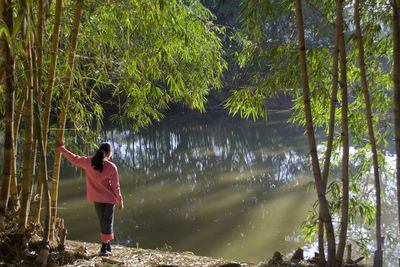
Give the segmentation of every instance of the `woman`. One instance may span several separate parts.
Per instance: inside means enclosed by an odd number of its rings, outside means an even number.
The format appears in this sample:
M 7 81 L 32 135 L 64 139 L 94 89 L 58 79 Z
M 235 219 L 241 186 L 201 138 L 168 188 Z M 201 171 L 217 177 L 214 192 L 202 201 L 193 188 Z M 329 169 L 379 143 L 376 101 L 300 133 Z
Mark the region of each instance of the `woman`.
M 103 142 L 93 157 L 84 157 L 78 156 L 72 153 L 65 148 L 64 145 L 58 146 L 57 148 L 70 162 L 85 169 L 86 173 L 87 199 L 94 202 L 96 211 L 100 224 L 101 233 L 100 233 L 102 244 L 100 252 L 100 255 L 104 256 L 108 256 L 112 255 L 110 241 L 113 240 L 113 230 L 114 206 L 117 202 L 121 211 L 124 207 L 119 182 L 117 167 L 113 163 L 109 161 L 112 151 L 111 145 Z

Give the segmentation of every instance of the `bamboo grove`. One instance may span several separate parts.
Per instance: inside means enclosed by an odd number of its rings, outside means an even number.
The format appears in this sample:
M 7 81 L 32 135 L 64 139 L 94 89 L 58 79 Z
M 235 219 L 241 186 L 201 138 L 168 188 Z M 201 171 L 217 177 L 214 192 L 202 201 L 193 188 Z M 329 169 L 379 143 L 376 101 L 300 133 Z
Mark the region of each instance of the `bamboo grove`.
M 242 12 L 242 29 L 235 36 L 240 45 L 236 56 L 242 70 L 248 72 L 253 86 L 235 90 L 226 102 L 226 106 L 232 114 L 240 113 L 243 117 L 267 117 L 265 102 L 257 101 L 282 93 L 292 95 L 295 99 L 291 122 L 305 126 L 308 139 L 311 166 L 318 199 L 316 207 L 302 227 L 310 239 L 317 233 L 319 256 L 327 266 L 342 266 L 350 223 L 357 221 L 357 215 L 375 227 L 375 252 L 373 258 L 374 266 L 383 266 L 383 236 L 381 218 L 382 214 L 381 203 L 385 197 L 381 185 L 381 173 L 397 181 L 397 204 L 399 208 L 399 161 L 398 136 L 399 124 L 397 111 L 400 100 L 398 96 L 398 48 L 398 1 L 311 1 L 244 1 Z M 388 146 L 396 148 L 396 165 L 392 171 L 385 157 L 384 148 Z M 365 196 L 365 191 L 361 190 L 372 173 L 375 196 Z M 323 146 L 317 146 L 316 130 L 325 132 Z M 358 148 L 355 153 L 350 151 L 350 146 Z
M 61 159 L 59 151 L 55 151 L 55 144 L 63 143 L 66 130 L 77 133 L 83 143 L 94 139 L 93 128 L 98 130 L 102 122 L 101 96 L 96 92 L 107 91 L 113 99 L 123 100 L 119 112 L 136 129 L 162 117 L 160 111 L 172 102 L 181 102 L 194 108 L 203 108 L 204 97 L 211 87 L 219 87 L 219 77 L 226 66 L 221 56 L 221 45 L 217 32 L 222 31 L 210 22 L 211 15 L 200 3 L 190 2 L 185 5 L 179 1 L 159 1 L 152 3 L 145 1 L 121 1 L 117 3 L 91 1 L 31 1 L 27 0 L 15 1 L 2 0 L 0 5 L 1 37 L 1 105 L 4 116 L 4 155 L 0 207 L 0 227 L 4 229 L 7 215 L 18 214 L 18 232 L 22 239 L 28 227 L 34 224 L 43 223 L 43 248 L 37 258 L 37 262 L 45 266 L 49 252 L 49 242 L 55 239 L 55 225 L 57 214 L 58 185 Z M 47 162 L 49 156 L 53 159 L 52 169 Z M 39 219 L 43 205 L 44 220 Z M 198 62 L 205 57 L 209 62 Z M 147 34 L 153 28 L 153 35 Z M 176 20 L 170 21 L 172 15 Z
M 76 150 L 81 147 L 90 152 L 101 128 L 104 110 L 114 114 L 111 118 L 122 126 L 137 129 L 163 118 L 163 113 L 171 104 L 178 103 L 203 111 L 210 90 L 233 82 L 227 78 L 246 76 L 245 85 L 234 89 L 224 103 L 232 115 L 239 113 L 242 117 L 267 118 L 267 109 L 265 99 L 285 92 L 294 98 L 292 122 L 305 127 L 309 145 L 311 166 L 318 199 L 313 215 L 302 227 L 308 236 L 316 235 L 321 262 L 329 266 L 342 266 L 350 223 L 358 216 L 366 218 L 375 228 L 374 266 L 382 266 L 384 253 L 382 236 L 381 203 L 385 193 L 381 186 L 383 173 L 390 173 L 383 151 L 384 146 L 396 146 L 396 165 L 392 174 L 397 183 L 397 201 L 400 202 L 400 0 L 334 1 L 297 0 L 271 1 L 242 0 L 234 32 L 213 22 L 219 19 L 206 7 L 221 3 L 227 5 L 231 1 L 131 0 L 111 1 L 55 0 L 0 0 L 0 97 L 1 127 L 4 132 L 2 175 L 0 199 L 0 229 L 5 226 L 7 216 L 18 215 L 18 233 L 22 236 L 31 224 L 42 224 L 44 230 L 42 251 L 37 260 L 45 265 L 49 251 L 49 242 L 55 238 L 55 228 L 61 155 L 55 149 L 56 145 L 66 142 Z M 359 187 L 364 178 L 372 175 L 374 196 L 365 199 Z M 322 129 L 325 134 L 323 149 L 317 144 L 316 131 Z M 340 170 L 340 179 L 333 179 L 333 169 Z M 358 153 L 352 153 L 350 146 L 359 146 Z M 400 223 L 400 207 L 398 203 L 398 219 Z

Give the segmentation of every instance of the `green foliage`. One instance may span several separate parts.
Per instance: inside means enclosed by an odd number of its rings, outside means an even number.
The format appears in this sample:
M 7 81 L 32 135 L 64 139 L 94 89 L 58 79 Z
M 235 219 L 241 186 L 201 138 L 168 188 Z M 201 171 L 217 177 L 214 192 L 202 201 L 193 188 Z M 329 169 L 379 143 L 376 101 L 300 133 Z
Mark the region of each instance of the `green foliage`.
M 293 10 L 293 1 L 255 1 L 249 0 L 244 2 L 241 13 L 242 29 L 232 37 L 238 43 L 239 49 L 236 53 L 236 61 L 243 71 L 252 72 L 248 81 L 250 87 L 254 88 L 256 94 L 262 95 L 266 98 L 273 98 L 283 93 L 299 97 L 300 79 L 300 71 L 298 65 L 299 60 L 296 36 L 296 28 Z M 328 60 L 330 56 L 330 47 L 333 31 L 328 22 L 320 23 L 324 18 L 309 7 L 306 11 L 307 15 L 311 20 L 307 25 L 307 33 L 306 37 L 308 45 L 307 56 L 310 63 L 309 74 L 314 82 L 310 84 L 312 94 L 320 96 L 326 106 L 330 99 L 325 97 L 329 83 L 329 73 Z M 238 108 L 243 109 L 242 114 L 264 110 L 261 106 L 257 109 L 247 109 L 248 105 L 242 105 Z M 232 97 L 228 102 L 227 109 L 236 100 Z
M 243 118 L 252 114 L 254 119 L 264 115 L 265 106 L 261 98 L 272 97 L 280 91 L 291 94 L 294 98 L 292 123 L 304 126 L 305 120 L 303 98 L 300 92 L 300 78 L 295 24 L 292 9 L 293 1 L 244 1 L 241 14 L 242 30 L 235 34 L 234 38 L 240 49 L 236 54 L 237 64 L 242 70 L 251 72 L 246 89 L 236 89 L 225 103 L 231 114 L 240 113 Z M 362 93 L 356 41 L 354 34 L 353 4 L 345 2 L 344 11 L 349 97 L 349 126 L 351 137 L 351 155 L 350 218 L 352 224 L 361 218 L 366 225 L 373 226 L 375 222 L 374 215 L 375 211 L 374 188 L 371 182 L 373 175 L 371 148 L 369 142 L 364 99 Z M 387 121 L 393 105 L 392 96 L 393 83 L 391 73 L 392 64 L 391 7 L 383 0 L 377 1 L 364 1 L 361 10 L 363 38 L 365 50 L 365 61 L 372 108 L 375 137 L 378 148 L 380 169 L 388 169 L 383 151 L 391 138 L 391 123 Z M 335 1 L 303 1 L 304 9 L 307 65 L 308 70 L 313 123 L 322 145 L 318 146 L 319 158 L 323 159 L 326 147 L 324 132 L 328 133 L 329 112 L 332 87 L 332 71 L 335 11 Z M 340 214 L 342 191 L 339 181 L 341 161 L 341 97 L 338 91 L 335 118 L 335 129 L 331 165 L 330 181 L 327 190 L 330 208 L 334 219 Z M 316 229 L 318 229 L 317 202 L 306 222 L 301 226 L 308 239 L 316 238 Z M 364 233 L 360 235 L 357 230 L 351 228 L 350 235 L 357 235 L 362 248 L 366 249 L 368 238 Z
M 278 95 L 278 89 L 283 88 L 285 93 L 293 89 L 292 82 L 284 83 L 289 81 L 288 76 L 293 71 L 292 66 L 287 64 L 287 58 L 292 56 L 297 57 L 296 53 L 291 53 L 289 48 L 291 44 L 286 42 L 282 42 L 281 38 L 276 33 L 280 31 L 280 27 L 285 27 L 288 21 L 287 19 L 288 15 L 284 8 L 286 4 L 282 6 L 277 5 L 270 1 L 245 1 L 240 12 L 240 18 L 242 25 L 242 29 L 234 34 L 232 38 L 237 44 L 238 49 L 235 53 L 235 58 L 240 68 L 240 72 L 250 73 L 245 83 L 249 84 L 246 89 L 234 88 L 232 95 L 225 103 L 225 108 L 228 108 L 231 114 L 240 113 L 242 117 L 248 118 L 251 115 L 256 120 L 259 116 L 266 119 L 266 107 L 263 99 L 267 97 L 274 97 Z M 243 98 L 248 96 L 247 101 Z
M 108 103 L 119 104 L 113 118 L 130 124 L 135 128 L 142 127 L 162 118 L 162 111 L 168 108 L 170 103 L 182 103 L 192 108 L 204 111 L 204 102 L 210 89 L 221 87 L 221 74 L 226 65 L 222 57 L 222 47 L 219 35 L 225 31 L 212 23 L 213 15 L 197 1 L 162 0 L 158 1 L 130 0 L 117 5 L 109 2 L 100 5 L 96 2 L 88 3 L 83 24 L 79 50 L 82 55 L 78 61 L 80 73 L 85 88 L 93 88 L 98 94 L 107 95 L 111 98 Z
M 306 221 L 303 222 L 300 226 L 300 232 L 304 233 L 305 241 L 310 242 L 312 242 L 312 240 L 315 240 L 318 232 L 318 227 L 319 227 L 318 223 L 318 219 L 317 212 L 316 211 L 312 212 L 309 212 Z
M 255 92 L 250 89 L 243 89 L 234 91 L 231 97 L 226 101 L 225 106 L 229 108 L 229 113 L 234 116 L 239 112 L 241 117 L 247 119 L 251 114 L 254 120 L 258 119 L 259 115 L 266 119 L 267 115 L 266 113 L 265 100 L 265 95 Z

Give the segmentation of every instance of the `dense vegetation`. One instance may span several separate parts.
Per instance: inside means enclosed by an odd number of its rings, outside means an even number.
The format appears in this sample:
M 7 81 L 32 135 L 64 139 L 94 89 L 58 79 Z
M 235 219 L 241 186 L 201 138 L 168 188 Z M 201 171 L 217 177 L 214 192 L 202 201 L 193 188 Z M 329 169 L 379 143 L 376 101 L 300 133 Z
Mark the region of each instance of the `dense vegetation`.
M 53 148 L 71 137 L 90 149 L 88 144 L 97 139 L 106 111 L 116 123 L 136 129 L 162 119 L 164 111 L 177 104 L 202 111 L 212 89 L 223 89 L 214 94 L 231 114 L 254 119 L 267 118 L 266 98 L 289 94 L 294 100 L 292 122 L 306 126 L 315 185 L 318 201 L 314 213 L 303 227 L 311 238 L 317 232 L 320 260 L 328 266 L 341 266 L 349 225 L 358 217 L 375 226 L 376 246 L 374 266 L 382 266 L 381 203 L 385 192 L 381 190 L 382 174 L 396 179 L 398 202 L 400 198 L 400 71 L 399 0 L 335 1 L 274 1 L 245 0 L 241 1 L 154 0 L 90 1 L 58 0 L 54 1 L 0 0 L 0 108 L 4 133 L 2 177 L 0 200 L 0 227 L 4 227 L 6 217 L 10 210 L 19 211 L 19 235 L 26 232 L 29 221 L 40 223 L 40 207 L 30 213 L 32 198 L 35 194 L 45 209 L 43 256 L 48 252 L 48 242 L 52 239 L 57 215 L 57 196 L 61 154 Z M 396 147 L 396 167 L 391 171 L 383 149 L 388 145 Z M 315 129 L 326 130 L 326 144 L 322 149 L 316 147 Z M 374 177 L 373 193 L 365 194 L 361 187 L 370 175 Z M 48 153 L 54 157 L 54 166 L 47 166 Z M 333 179 L 332 170 L 340 170 L 341 179 Z M 51 191 L 48 187 L 48 173 L 52 173 Z M 356 154 L 351 151 L 350 146 L 358 147 Z M 19 194 L 18 183 L 23 185 Z

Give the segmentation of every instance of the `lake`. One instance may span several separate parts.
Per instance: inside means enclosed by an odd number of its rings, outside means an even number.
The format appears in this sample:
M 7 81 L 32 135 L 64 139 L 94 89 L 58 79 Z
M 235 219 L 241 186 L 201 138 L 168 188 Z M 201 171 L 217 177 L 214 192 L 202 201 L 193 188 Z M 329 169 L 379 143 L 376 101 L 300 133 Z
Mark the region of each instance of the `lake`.
M 115 220 L 115 243 L 133 247 L 171 249 L 175 251 L 190 251 L 196 254 L 237 261 L 258 262 L 270 259 L 275 250 L 290 256 L 297 247 L 305 248 L 305 256 L 313 256 L 316 244 L 306 244 L 299 232 L 299 226 L 304 221 L 316 198 L 315 191 L 306 189 L 313 179 L 310 171 L 308 145 L 304 130 L 287 123 L 289 112 L 277 112 L 269 114 L 269 120 L 257 122 L 235 119 L 219 114 L 184 114 L 168 117 L 160 123 L 137 132 L 118 128 L 106 127 L 102 133 L 102 138 L 114 146 L 114 153 L 111 159 L 118 167 L 125 208 L 122 212 L 116 211 Z M 93 204 L 87 201 L 84 172 L 63 160 L 59 193 L 59 215 L 65 219 L 69 239 L 99 242 L 99 228 Z M 382 177 L 386 200 L 383 204 L 382 232 L 385 236 L 385 263 L 395 264 L 399 256 L 395 201 L 395 182 L 387 177 Z M 348 241 L 356 244 L 361 236 L 373 239 L 375 230 L 366 230 L 361 219 L 350 231 Z M 367 178 L 365 187 L 372 192 L 373 178 Z M 375 244 L 372 240 L 366 244 L 372 255 Z M 393 153 L 388 152 L 388 159 L 393 161 Z
M 308 165 L 308 148 L 303 129 L 287 124 L 288 112 L 271 113 L 269 120 L 256 122 L 234 119 L 219 114 L 205 115 L 184 115 L 167 118 L 160 123 L 138 132 L 118 129 L 106 129 L 102 137 L 113 145 L 114 153 L 111 159 L 118 167 L 125 208 L 122 212 L 116 211 L 115 222 L 115 242 L 123 245 L 147 248 L 169 248 L 175 251 L 191 251 L 197 254 L 232 260 L 256 262 L 270 258 L 275 250 L 285 254 L 290 253 L 305 243 L 298 236 L 298 229 L 315 199 L 314 193 L 307 190 L 307 185 L 312 179 Z M 93 203 L 86 201 L 84 173 L 64 160 L 59 190 L 59 215 L 65 219 L 69 239 L 99 242 L 99 233 Z

